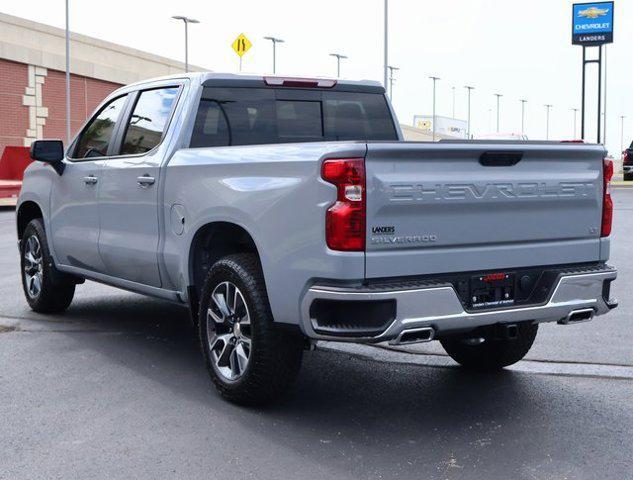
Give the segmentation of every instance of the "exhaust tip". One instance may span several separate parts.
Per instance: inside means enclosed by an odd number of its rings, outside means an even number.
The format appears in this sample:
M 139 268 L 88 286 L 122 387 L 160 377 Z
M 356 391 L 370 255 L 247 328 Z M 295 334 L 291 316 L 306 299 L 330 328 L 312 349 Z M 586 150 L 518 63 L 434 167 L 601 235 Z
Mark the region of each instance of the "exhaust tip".
M 394 341 L 390 342 L 393 345 L 398 345 L 418 343 L 428 342 L 432 341 L 435 337 L 435 331 L 433 327 L 424 327 L 420 328 L 403 330 Z
M 559 324 L 564 325 L 572 324 L 590 321 L 593 317 L 595 312 L 590 308 L 586 309 L 575 310 L 569 313 L 565 318 L 558 321 Z

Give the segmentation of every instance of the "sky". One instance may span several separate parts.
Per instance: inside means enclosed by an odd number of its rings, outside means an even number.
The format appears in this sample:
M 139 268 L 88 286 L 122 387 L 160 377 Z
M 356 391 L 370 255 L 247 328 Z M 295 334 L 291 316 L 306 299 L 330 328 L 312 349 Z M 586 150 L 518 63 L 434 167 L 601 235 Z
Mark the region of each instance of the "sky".
M 553 104 L 550 115 L 550 139 L 578 138 L 573 131 L 573 108 L 579 108 L 581 99 L 582 47 L 571 45 L 571 13 L 573 0 L 389 0 L 389 63 L 400 68 L 396 75 L 393 100 L 400 122 L 411 124 L 415 114 L 430 114 L 432 109 L 432 75 L 442 78 L 437 85 L 437 115 L 453 116 L 453 86 L 455 90 L 455 117 L 465 119 L 467 112 L 466 84 L 474 86 L 471 108 L 472 131 L 477 135 L 496 131 L 496 93 L 500 93 L 500 132 L 521 132 L 521 99 L 527 99 L 524 130 L 530 139 L 544 139 L 546 134 L 546 104 Z M 70 22 L 72 31 L 176 59 L 184 58 L 184 31 L 182 23 L 169 18 L 173 15 L 186 15 L 202 22 L 189 28 L 189 60 L 191 64 L 215 71 L 237 72 L 239 61 L 230 44 L 242 32 L 254 43 L 243 59 L 243 72 L 270 73 L 272 69 L 272 46 L 262 37 L 272 35 L 286 40 L 277 48 L 277 74 L 302 76 L 336 76 L 336 60 L 328 55 L 335 51 L 350 57 L 342 61 L 341 76 L 346 78 L 383 80 L 383 42 L 384 0 L 321 0 L 317 1 L 259 0 L 222 1 L 212 0 L 111 0 L 104 2 L 89 0 L 70 0 Z M 626 115 L 624 126 L 624 145 L 633 141 L 633 63 L 630 56 L 633 43 L 633 0 L 615 0 L 614 43 L 607 47 L 607 147 L 612 154 L 619 155 L 621 139 L 621 115 Z M 1 12 L 64 28 L 64 0 L 0 0 Z M 597 69 L 588 68 L 587 139 L 595 140 L 597 109 Z

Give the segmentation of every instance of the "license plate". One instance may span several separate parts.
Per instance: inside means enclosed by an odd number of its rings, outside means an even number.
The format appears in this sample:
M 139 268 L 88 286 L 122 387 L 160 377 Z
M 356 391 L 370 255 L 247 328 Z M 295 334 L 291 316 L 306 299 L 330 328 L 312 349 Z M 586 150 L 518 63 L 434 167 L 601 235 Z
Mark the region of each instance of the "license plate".
M 483 274 L 471 277 L 470 282 L 470 304 L 473 309 L 493 308 L 507 306 L 514 304 L 515 292 L 515 277 L 513 273 L 498 272 L 500 273 Z

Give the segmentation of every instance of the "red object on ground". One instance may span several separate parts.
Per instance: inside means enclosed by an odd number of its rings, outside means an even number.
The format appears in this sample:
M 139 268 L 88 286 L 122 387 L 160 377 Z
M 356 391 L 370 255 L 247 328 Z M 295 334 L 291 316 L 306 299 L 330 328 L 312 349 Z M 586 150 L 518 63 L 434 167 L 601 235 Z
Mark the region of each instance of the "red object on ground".
M 15 205 L 22 185 L 22 181 L 25 170 L 32 160 L 30 159 L 28 147 L 6 146 L 0 158 L 0 206 L 5 205 Z

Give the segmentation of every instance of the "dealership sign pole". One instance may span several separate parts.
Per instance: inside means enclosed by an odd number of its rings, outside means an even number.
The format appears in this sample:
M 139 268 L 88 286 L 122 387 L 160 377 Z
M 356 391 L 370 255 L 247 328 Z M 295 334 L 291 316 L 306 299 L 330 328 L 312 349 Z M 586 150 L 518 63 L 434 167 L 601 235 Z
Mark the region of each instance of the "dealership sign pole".
M 601 143 L 601 127 L 602 69 L 603 45 L 613 42 L 614 2 L 605 2 L 574 4 L 572 8 L 572 44 L 581 45 L 583 49 L 581 115 L 581 138 L 585 140 L 585 109 L 586 69 L 588 63 L 598 63 L 598 105 L 597 128 L 597 143 Z M 598 47 L 598 59 L 587 59 L 587 47 Z

